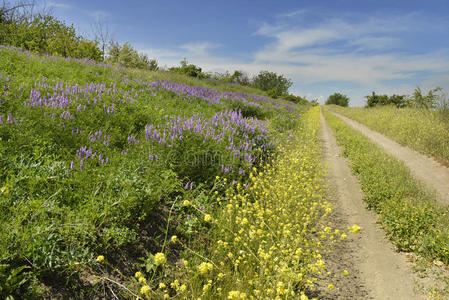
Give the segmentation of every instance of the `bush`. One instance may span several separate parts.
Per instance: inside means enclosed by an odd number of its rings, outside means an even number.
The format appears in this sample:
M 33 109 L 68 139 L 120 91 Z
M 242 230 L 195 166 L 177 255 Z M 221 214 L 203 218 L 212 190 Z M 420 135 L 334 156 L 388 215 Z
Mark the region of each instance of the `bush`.
M 210 76 L 209 74 L 203 73 L 201 68 L 193 64 L 189 64 L 186 59 L 185 59 L 180 62 L 181 67 L 173 67 L 169 68 L 169 71 L 186 75 L 192 77 L 201 78 L 199 79 L 205 78 L 209 78 Z
M 410 100 L 412 100 L 411 101 L 410 105 L 414 107 L 428 109 L 433 109 L 437 107 L 438 101 L 440 96 L 438 93 L 442 91 L 442 88 L 438 87 L 435 88 L 429 91 L 427 95 L 423 95 L 421 90 L 418 86 L 414 91 L 414 93 Z
M 345 95 L 339 93 L 335 93 L 331 95 L 330 95 L 326 101 L 325 105 L 332 104 L 338 105 L 340 106 L 347 107 L 350 99 Z
M 282 98 L 289 101 L 296 103 L 297 104 L 308 105 L 311 103 L 308 100 L 303 97 L 299 96 L 296 96 L 292 94 L 285 94 L 287 95 L 282 95 Z
M 75 30 L 73 26 L 68 26 L 63 23 L 52 16 L 45 16 L 39 15 L 31 20 L 26 19 L 22 21 L 16 21 L 8 23 L 0 23 L 0 44 L 6 45 L 10 45 L 38 53 L 46 53 L 58 56 L 80 58 L 87 58 L 97 60 L 101 60 L 102 52 L 96 43 L 85 39 L 80 36 L 76 35 Z
M 409 99 L 404 95 L 394 95 L 390 96 L 386 95 L 376 95 L 374 91 L 373 90 L 372 95 L 370 95 L 366 96 L 367 102 L 366 107 L 372 107 L 380 105 L 393 105 L 399 108 L 402 108 L 409 105 Z
M 251 118 L 251 117 L 259 119 L 263 119 L 267 116 L 266 115 L 262 107 L 252 104 L 248 103 L 244 103 L 241 101 L 235 100 L 237 101 L 232 102 L 231 106 L 231 110 L 238 111 L 240 111 L 243 117 L 247 118 Z
M 273 72 L 265 71 L 261 71 L 258 75 L 254 77 L 252 85 L 255 87 L 268 92 L 270 97 L 276 98 L 282 95 L 287 93 L 292 84 L 291 80 L 286 78 L 282 75 L 279 75 Z
M 119 43 L 111 42 L 109 49 L 109 55 L 106 62 L 113 64 L 117 64 L 126 67 L 143 69 L 154 70 L 158 70 L 158 65 L 156 60 L 150 60 L 147 55 L 142 53 L 138 53 L 129 43 L 125 43 L 122 47 Z
M 228 70 L 224 73 L 215 72 L 215 73 L 211 75 L 211 78 L 222 82 L 233 83 L 234 83 L 245 86 L 249 86 L 250 84 L 250 79 L 249 79 L 247 74 L 240 70 L 235 70 L 233 74 L 231 75 Z

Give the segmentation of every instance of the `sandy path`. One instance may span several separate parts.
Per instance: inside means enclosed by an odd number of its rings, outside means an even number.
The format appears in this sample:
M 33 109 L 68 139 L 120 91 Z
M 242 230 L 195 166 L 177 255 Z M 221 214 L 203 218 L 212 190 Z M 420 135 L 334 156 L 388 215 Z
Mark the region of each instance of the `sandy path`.
M 449 168 L 442 165 L 432 158 L 424 155 L 410 148 L 402 146 L 393 140 L 353 120 L 339 114 L 333 113 L 352 127 L 358 130 L 370 139 L 381 146 L 389 154 L 404 162 L 406 166 L 410 169 L 414 177 L 428 186 L 429 189 L 436 192 L 438 201 L 443 204 L 449 204 Z
M 415 294 L 414 289 L 416 277 L 405 260 L 405 255 L 396 252 L 390 242 L 385 238 L 383 230 L 376 223 L 377 216 L 366 209 L 363 200 L 363 195 L 358 181 L 351 171 L 345 158 L 340 156 L 341 151 L 331 130 L 327 125 L 322 115 L 321 118 L 323 147 L 325 160 L 328 166 L 328 172 L 330 188 L 335 190 L 334 210 L 341 219 L 334 222 L 341 225 L 350 224 L 356 224 L 362 227 L 361 233 L 349 239 L 350 247 L 353 252 L 348 257 L 347 253 L 336 253 L 331 256 L 342 256 L 346 260 L 344 265 L 351 265 L 359 275 L 357 279 L 360 282 L 354 282 L 355 285 L 366 289 L 368 295 L 362 296 L 355 294 L 351 297 L 344 294 L 337 295 L 337 299 L 393 299 L 397 300 L 424 299 L 426 297 Z M 343 286 L 343 289 L 352 287 Z

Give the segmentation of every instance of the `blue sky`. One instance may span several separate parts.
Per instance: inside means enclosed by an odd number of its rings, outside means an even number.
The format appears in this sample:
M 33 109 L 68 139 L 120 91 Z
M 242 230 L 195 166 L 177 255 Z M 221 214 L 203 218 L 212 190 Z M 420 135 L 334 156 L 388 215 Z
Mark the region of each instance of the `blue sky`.
M 253 76 L 263 69 L 280 73 L 293 80 L 292 93 L 312 99 L 317 97 L 322 103 L 331 93 L 340 92 L 351 97 L 351 105 L 360 106 L 364 104 L 364 96 L 372 92 L 392 94 L 411 94 L 417 85 L 426 90 L 439 86 L 449 92 L 449 0 L 404 0 L 386 1 L 381 0 L 283 1 L 236 1 L 232 0 L 222 1 L 177 1 L 117 1 L 55 0 L 45 2 L 57 17 L 74 26 L 84 35 L 91 35 L 93 23 L 99 19 L 107 25 L 115 40 L 121 43 L 129 42 L 138 50 L 158 60 L 160 65 L 173 66 L 184 58 L 208 71 L 243 70 Z

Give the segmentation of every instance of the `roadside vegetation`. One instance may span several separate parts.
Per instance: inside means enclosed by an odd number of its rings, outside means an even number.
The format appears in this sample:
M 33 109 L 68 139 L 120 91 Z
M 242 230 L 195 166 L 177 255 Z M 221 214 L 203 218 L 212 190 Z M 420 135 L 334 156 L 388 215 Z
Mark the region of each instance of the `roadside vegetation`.
M 380 223 L 398 250 L 412 252 L 431 261 L 436 260 L 449 264 L 449 225 L 447 217 L 449 212 L 447 208 L 436 203 L 435 196 L 431 194 L 413 178 L 405 165 L 387 154 L 375 144 L 345 123 L 339 118 L 325 111 L 325 116 L 329 124 L 334 130 L 338 143 L 344 147 L 344 155 L 349 158 L 353 170 L 359 179 L 369 208 L 377 212 L 380 216 Z
M 407 107 L 399 109 L 393 106 L 382 106 L 370 108 L 343 108 L 336 106 L 329 106 L 329 109 L 355 120 L 371 128 L 392 138 L 401 144 L 409 146 L 424 154 L 434 157 L 445 165 L 449 165 L 449 112 L 419 108 L 411 108 Z
M 2 298 L 12 296 L 17 298 L 66 297 L 88 298 L 96 295 L 132 297 L 181 297 L 218 295 L 244 298 L 250 295 L 306 296 L 325 267 L 321 242 L 338 237 L 344 233 L 325 226 L 324 219 L 330 208 L 322 197 L 321 176 L 316 149 L 317 110 L 306 114 L 308 107 L 278 102 L 262 95 L 242 93 L 247 87 L 222 85 L 223 91 L 217 89 L 217 83 L 176 74 L 177 82 L 160 79 L 166 74 L 112 66 L 91 60 L 38 55 L 17 48 L 1 46 L 0 51 L 0 148 L 0 204 L 2 229 L 0 240 L 0 293 Z M 283 222 L 282 230 L 273 227 Z M 182 80 L 199 85 L 185 85 Z
M 302 121 L 295 133 L 291 133 L 286 144 L 279 146 L 276 159 L 258 170 L 255 168 L 250 172 L 248 184 L 243 185 L 239 183 L 228 188 L 224 197 L 213 192 L 210 198 L 212 204 L 202 211 L 200 196 L 181 203 L 184 211 L 197 217 L 207 224 L 209 230 L 203 241 L 207 246 L 202 245 L 192 248 L 187 247 L 184 240 L 174 235 L 166 241 L 172 245 L 179 245 L 184 248 L 183 258 L 179 264 L 181 269 L 175 272 L 161 262 L 157 268 L 142 269 L 135 275 L 142 295 L 151 298 L 223 299 L 288 299 L 293 298 L 308 299 L 308 295 L 315 290 L 315 284 L 328 276 L 327 289 L 333 290 L 332 277 L 345 275 L 344 270 L 339 274 L 327 275 L 325 256 L 334 243 L 346 238 L 348 234 L 358 232 L 359 228 L 355 225 L 350 228 L 342 230 L 329 225 L 326 217 L 332 210 L 325 197 L 324 170 L 320 160 L 320 147 L 317 135 L 319 127 L 319 108 L 314 108 L 303 115 Z M 226 183 L 226 178 L 217 177 L 216 185 L 220 186 Z M 171 253 L 156 254 L 164 258 Z

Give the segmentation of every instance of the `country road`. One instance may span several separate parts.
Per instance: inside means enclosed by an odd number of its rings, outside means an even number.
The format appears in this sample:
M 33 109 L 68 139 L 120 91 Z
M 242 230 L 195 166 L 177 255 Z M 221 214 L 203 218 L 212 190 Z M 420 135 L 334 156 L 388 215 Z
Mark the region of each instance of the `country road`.
M 363 201 L 363 195 L 358 180 L 352 173 L 346 159 L 341 156 L 341 149 L 338 145 L 332 131 L 327 125 L 323 115 L 321 115 L 321 135 L 324 160 L 328 167 L 328 177 L 330 189 L 334 191 L 332 196 L 334 211 L 333 222 L 341 226 L 357 224 L 362 228 L 360 235 L 350 238 L 341 248 L 337 247 L 329 259 L 333 263 L 347 268 L 354 276 L 351 281 L 337 284 L 338 291 L 334 295 L 334 299 L 392 299 L 396 300 L 425 299 L 425 297 L 415 293 L 415 280 L 418 280 L 417 276 L 412 272 L 410 264 L 406 262 L 405 254 L 396 252 L 393 246 L 385 236 L 383 231 L 376 222 L 377 216 L 372 212 L 367 210 Z
M 376 143 L 386 151 L 386 152 L 400 160 L 408 167 L 415 178 L 426 185 L 430 191 L 435 192 L 437 197 L 436 198 L 440 203 L 445 205 L 449 204 L 449 168 L 442 165 L 432 158 L 424 155 L 408 147 L 404 147 L 393 140 L 351 119 L 334 112 L 330 112 L 332 113 L 340 118 L 353 128 L 359 131 L 371 140 Z

